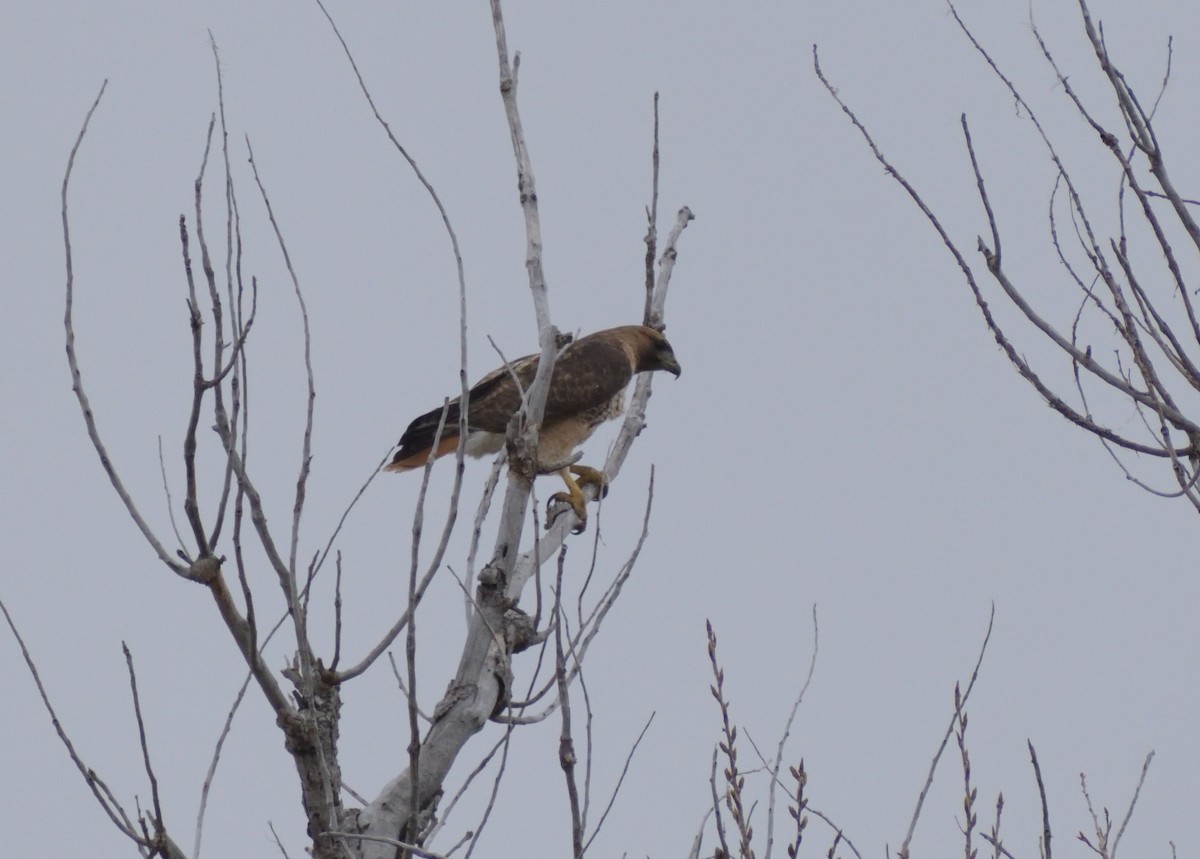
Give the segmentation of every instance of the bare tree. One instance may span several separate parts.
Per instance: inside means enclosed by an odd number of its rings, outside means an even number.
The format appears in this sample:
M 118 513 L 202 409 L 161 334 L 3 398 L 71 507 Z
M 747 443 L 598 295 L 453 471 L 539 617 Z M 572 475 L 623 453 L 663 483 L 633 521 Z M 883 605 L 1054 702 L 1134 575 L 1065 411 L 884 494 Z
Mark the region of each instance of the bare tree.
M 65 343 L 73 386 L 94 451 L 127 512 L 163 566 L 178 577 L 205 587 L 246 665 L 247 677 L 226 722 L 226 730 L 249 684 L 267 701 L 295 766 L 312 855 L 324 859 L 438 855 L 422 846 L 440 829 L 463 789 L 443 808 L 449 778 L 467 741 L 493 720 L 505 725 L 502 738 L 465 779 L 466 784 L 492 765 L 498 790 L 510 734 L 520 726 L 562 711 L 561 754 L 571 804 L 574 855 L 580 856 L 608 813 L 589 819 L 591 757 L 586 751 L 582 796 L 575 771 L 570 694 L 582 685 L 587 650 L 632 571 L 646 534 L 645 525 L 634 549 L 594 597 L 584 598 L 585 580 L 572 613 L 563 599 L 563 563 L 575 516 L 567 510 L 523 546 L 538 467 L 537 438 L 555 359 L 565 340 L 553 323 L 541 255 L 541 232 L 533 172 L 517 105 L 518 58 L 509 55 L 500 1 L 492 0 L 500 90 L 512 138 L 527 239 L 526 262 L 542 360 L 475 512 L 470 554 L 465 563 L 469 621 L 457 670 L 432 714 L 421 713 L 416 696 L 416 612 L 434 576 L 451 574 L 445 558 L 462 494 L 466 411 L 462 409 L 452 502 L 431 557 L 423 560 L 418 551 L 425 526 L 423 511 L 430 470 L 426 468 L 413 524 L 407 607 L 367 652 L 356 657 L 342 651 L 342 560 L 335 543 L 353 503 L 310 559 L 304 560 L 302 524 L 312 454 L 315 387 L 305 294 L 247 138 L 250 173 L 283 257 L 303 326 L 306 391 L 301 454 L 294 488 L 260 485 L 246 444 L 251 420 L 245 393 L 257 303 L 257 279 L 242 272 L 242 223 L 219 62 L 217 104 L 194 185 L 194 214 L 178 220 L 192 357 L 191 400 L 181 447 L 185 487 L 177 511 L 171 497 L 165 458 L 162 468 L 177 549 L 142 516 L 137 489 L 128 485 L 112 461 L 88 395 L 76 342 L 75 291 L 68 200 L 71 177 L 91 119 L 105 92 L 101 87 L 71 151 L 62 188 L 62 220 L 66 262 Z M 371 798 L 349 808 L 339 755 L 342 694 L 404 635 L 405 666 L 392 665 L 408 699 L 408 765 Z M 176 814 L 168 827 L 143 726 L 132 654 L 126 654 L 152 805 L 130 814 L 59 728 L 65 746 L 105 812 L 144 856 L 183 857 Z M 644 323 L 662 329 L 677 243 L 692 214 L 682 207 L 660 252 L 657 237 L 657 113 L 655 109 L 655 176 L 647 235 Z M 463 396 L 467 394 L 465 313 L 467 290 L 457 238 L 437 193 L 381 116 L 347 45 L 326 13 L 381 128 L 427 190 L 446 228 L 458 269 Z M 633 442 L 642 430 L 651 389 L 649 374 L 641 374 L 603 472 L 609 483 L 617 477 Z M 310 603 L 316 578 L 331 571 L 335 579 L 333 648 L 328 653 L 316 645 L 308 627 L 318 606 Z M 534 671 L 524 698 L 514 688 L 513 654 L 554 641 L 549 680 Z M 494 549 L 477 574 L 474 559 L 503 463 L 507 466 Z M 225 217 L 223 243 L 207 236 L 203 202 L 217 159 Z M 279 634 L 288 636 L 289 663 L 281 674 L 267 665 L 263 649 Z M 553 609 L 543 617 L 541 567 L 557 556 L 559 573 L 553 589 Z M 282 490 L 290 499 L 291 520 L 284 529 L 269 521 L 265 511 Z M 205 783 L 191 856 L 200 853 L 204 806 L 220 754 L 219 742 Z M 254 566 L 265 562 L 279 586 L 275 597 L 252 585 Z M 206 461 L 200 439 L 202 425 L 212 425 L 219 440 L 219 456 Z M 55 712 L 41 685 L 34 660 L 4 609 L 52 718 Z M 532 616 L 518 606 L 532 580 L 538 609 Z M 459 841 L 474 846 L 486 816 Z M 648 522 L 653 489 L 652 476 L 644 516 Z

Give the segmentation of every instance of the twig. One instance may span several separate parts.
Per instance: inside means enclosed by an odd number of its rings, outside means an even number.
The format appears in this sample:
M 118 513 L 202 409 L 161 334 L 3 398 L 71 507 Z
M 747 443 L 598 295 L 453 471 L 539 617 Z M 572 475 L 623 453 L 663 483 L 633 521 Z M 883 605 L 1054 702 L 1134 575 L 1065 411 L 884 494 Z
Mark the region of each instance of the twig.
M 582 665 L 578 665 L 577 677 L 584 704 L 585 716 L 585 765 L 583 787 L 583 797 L 581 813 L 581 833 L 586 832 L 588 824 L 588 816 L 591 806 L 591 783 L 593 771 L 594 755 L 594 713 L 591 703 L 590 695 Z M 569 635 L 570 631 L 569 626 L 564 617 L 563 631 Z M 572 651 L 571 656 L 574 661 L 577 656 Z
M 710 771 L 710 783 L 712 802 L 711 811 L 713 812 L 720 850 L 721 857 L 731 857 L 727 842 L 717 785 L 717 774 L 719 746 L 714 746 Z M 700 839 L 698 834 L 697 841 Z
M 703 839 L 703 835 L 708 819 L 713 813 L 714 809 L 710 807 L 705 811 L 690 850 L 688 851 L 687 859 L 700 859 L 700 852 Z M 715 765 L 714 767 L 714 784 L 715 782 Z
M 582 859 L 584 851 L 583 836 L 583 827 L 578 790 L 575 778 L 576 757 L 572 735 L 571 710 L 563 638 L 564 615 L 561 602 L 563 575 L 567 547 L 564 543 L 559 552 L 558 556 L 553 615 L 560 620 L 555 629 L 555 674 L 561 717 L 559 749 L 559 763 L 565 777 L 571 822 L 573 855 L 577 859 Z
M 796 782 L 795 796 L 795 806 L 789 807 L 789 813 L 795 821 L 796 827 L 794 840 L 789 844 L 786 851 L 789 859 L 797 859 L 803 839 L 803 833 L 807 825 L 807 817 L 804 813 L 807 807 L 807 799 L 804 794 L 804 789 L 807 783 L 807 774 L 805 770 L 803 758 L 801 759 L 798 766 L 790 768 L 790 773 Z
M 196 543 L 198 556 L 204 558 L 212 553 L 213 541 L 207 536 L 200 510 L 196 472 L 197 431 L 207 388 L 205 381 L 202 328 L 203 322 L 189 251 L 189 242 L 185 218 L 181 214 L 179 222 L 181 246 L 188 293 L 187 303 L 192 347 L 192 399 L 183 440 L 183 457 L 185 469 L 184 511 Z M 215 365 L 221 361 L 220 346 L 222 338 L 220 304 L 208 247 L 203 230 L 202 204 L 203 182 L 210 154 L 216 116 L 210 115 L 200 167 L 193 184 L 196 233 L 201 255 L 201 263 L 216 324 L 214 333 Z M 214 60 L 217 64 L 217 74 L 220 81 L 220 72 L 214 46 Z
M 167 552 L 141 515 L 119 476 L 100 437 L 92 409 L 84 388 L 76 353 L 73 319 L 74 275 L 68 213 L 68 189 L 76 157 L 92 117 L 99 104 L 107 85 L 106 79 L 87 113 L 70 153 L 63 181 L 61 196 L 62 203 L 61 212 L 65 254 L 66 276 L 64 321 L 66 350 L 72 381 L 72 387 L 80 406 L 88 433 L 104 470 L 130 516 L 160 560 L 176 574 L 186 578 L 191 578 L 190 569 L 179 562 Z
M 511 732 L 507 729 L 504 734 L 494 743 L 492 747 L 480 760 L 467 776 L 459 787 L 450 801 L 440 808 L 439 819 L 428 835 L 427 841 L 432 840 L 440 830 L 444 827 L 457 804 L 472 783 L 486 768 L 491 761 L 507 742 Z M 447 854 L 452 854 L 456 848 L 452 848 Z
M 416 698 L 410 692 L 401 675 L 392 652 L 388 650 L 388 657 L 397 685 L 405 699 L 406 705 L 406 710 Z M 417 714 L 427 723 L 432 723 L 433 719 L 418 707 Z
M 927 795 L 931 787 L 938 764 L 958 720 L 957 712 L 952 717 L 936 753 L 932 760 L 927 778 L 920 792 L 905 838 L 897 855 L 902 859 L 908 859 L 910 844 Z M 990 638 L 994 624 L 995 608 L 994 603 L 991 608 L 988 626 L 967 688 L 961 699 L 961 706 L 965 706 L 974 687 Z
M 494 459 L 479 502 L 473 523 L 465 573 L 468 581 L 473 581 L 476 573 L 476 557 L 482 534 L 482 527 L 499 481 L 499 476 L 505 460 L 505 453 L 500 453 Z M 468 602 L 467 621 L 471 620 L 470 606 Z
M 407 163 L 435 206 L 444 225 L 455 261 L 459 293 L 460 396 L 459 432 L 456 453 L 456 468 L 446 529 L 447 538 L 456 516 L 458 501 L 464 470 L 464 456 L 467 436 L 469 403 L 467 331 L 467 310 L 465 270 L 457 236 L 446 209 L 432 184 L 425 176 L 414 159 L 396 137 L 377 107 L 349 47 L 322 0 L 316 0 L 344 51 L 372 113 L 394 147 Z
M 337 675 L 337 682 L 342 683 L 363 673 L 391 644 L 395 639 L 413 620 L 417 609 L 432 579 L 440 567 L 449 545 L 449 540 L 456 520 L 462 481 L 462 462 L 460 456 L 452 490 L 447 518 L 433 556 L 419 582 L 412 581 L 419 563 L 419 548 L 423 530 L 424 506 L 432 471 L 433 459 L 432 453 L 424 468 L 412 524 L 412 537 L 410 553 L 410 601 L 404 612 L 365 657 L 352 668 Z M 446 399 L 441 414 L 432 449 L 436 450 L 444 429 L 450 402 Z M 460 454 L 462 447 L 462 441 L 460 436 Z
M 964 783 L 964 796 L 963 800 L 964 822 L 962 829 L 965 841 L 964 859 L 975 859 L 977 851 L 972 846 L 972 835 L 977 822 L 977 816 L 974 811 L 974 806 L 977 795 L 977 788 L 972 788 L 970 758 L 965 739 L 968 723 L 968 716 L 962 699 L 960 687 L 956 683 L 954 696 L 955 706 L 955 714 L 958 725 L 956 739 L 960 754 Z
M 1124 437 L 1075 410 L 1044 383 L 1013 345 L 995 320 L 978 284 L 970 266 L 939 220 L 916 190 L 883 154 L 861 121 L 839 96 L 836 89 L 823 74 L 814 45 L 814 68 L 818 78 L 865 140 L 873 155 L 889 175 L 900 184 L 934 229 L 962 272 L 989 330 L 1015 369 L 1045 400 L 1052 408 L 1077 425 L 1130 450 L 1161 457 L 1169 456 L 1161 448 L 1140 444 Z M 1132 388 L 1121 379 L 1104 369 L 1087 354 L 1071 348 L 1069 342 L 1037 315 L 1018 293 L 1001 269 L 989 265 L 989 270 L 1005 292 L 1033 323 L 1067 353 L 1093 373 L 1137 402 L 1152 406 L 1150 394 Z M 1185 427 L 1191 423 L 1174 409 L 1170 418 Z M 992 260 L 993 254 L 980 240 L 980 249 L 987 260 Z M 969 137 L 964 118 L 964 133 Z
M 243 291 L 241 266 L 242 254 L 240 220 L 229 152 L 229 135 L 224 102 L 223 77 L 216 41 L 210 29 L 209 34 L 214 63 L 221 134 L 221 148 L 225 180 L 226 229 L 225 267 L 226 291 L 229 303 L 231 331 L 234 346 L 225 369 L 220 369 L 223 342 L 221 305 L 218 299 L 212 302 L 212 312 L 216 334 L 214 338 L 214 377 L 207 382 L 213 389 L 214 411 L 225 412 L 224 395 L 221 383 L 226 373 L 230 373 L 230 391 L 233 431 L 236 435 L 241 398 L 240 389 L 246 373 L 245 343 L 256 316 L 257 304 L 257 282 L 251 278 L 252 300 L 249 317 L 244 316 L 242 304 Z M 210 540 L 216 546 L 222 530 L 229 499 L 233 489 L 233 468 L 226 457 L 222 486 Z M 248 616 L 251 611 L 248 598 Z M 237 285 L 236 295 L 234 289 L 235 280 Z
M 1136 788 L 1111 848 L 1111 859 L 1116 859 L 1117 849 L 1132 815 L 1148 773 L 1149 768 L 1155 754 L 1152 749 L 1145 758 Z
M 480 819 L 472 834 L 464 859 L 469 859 L 473 852 L 492 813 L 502 780 L 507 771 L 507 760 L 513 728 L 510 724 L 506 729 L 501 745 L 501 759 L 492 786 L 488 802 Z
M 466 314 L 466 291 L 464 267 L 457 237 L 447 212 L 439 196 L 416 162 L 395 136 L 387 122 L 380 113 L 360 71 L 353 55 L 322 0 L 315 1 L 326 18 L 345 53 L 367 102 L 376 120 L 384 130 L 393 146 L 407 162 L 418 180 L 424 188 L 437 209 L 450 240 L 458 274 L 460 294 L 460 318 L 461 340 L 463 344 L 462 371 L 466 370 L 465 336 Z M 467 388 L 464 380 L 463 390 L 464 418 L 466 412 Z
M 655 260 L 656 256 L 660 158 L 659 149 L 659 115 L 658 110 L 659 94 L 656 90 L 653 100 L 653 118 L 652 183 L 651 202 L 647 209 L 647 232 L 644 239 L 646 245 L 645 266 L 645 288 L 646 292 L 643 316 L 643 325 L 654 327 L 656 321 L 653 316 L 652 309 L 655 281 Z M 661 324 L 661 318 L 657 322 Z
M 1104 824 L 1101 823 L 1088 790 L 1086 780 L 1086 774 L 1080 772 L 1080 786 L 1088 811 L 1093 823 L 1093 828 L 1096 838 L 1095 845 L 1082 832 L 1078 833 L 1077 838 L 1102 859 L 1111 859 L 1109 852 L 1109 839 L 1112 828 L 1112 821 L 1107 808 L 1104 808 Z
M 350 840 L 366 841 L 393 846 L 425 859 L 447 859 L 444 855 L 421 847 L 412 843 L 392 838 L 340 831 L 331 831 L 326 834 L 335 837 L 340 837 Z
M 1002 856 L 1006 859 L 1017 859 L 1006 847 L 1005 849 L 998 839 L 991 835 L 985 833 L 981 833 L 981 837 L 986 841 L 993 846 L 996 856 Z
M 132 699 L 145 771 L 151 788 L 154 832 L 152 843 L 157 846 L 166 844 L 166 825 L 163 818 L 157 780 L 151 761 L 137 687 L 136 677 L 131 652 L 123 640 L 122 647 L 129 675 Z
M 568 673 L 568 682 L 572 681 L 582 663 L 591 643 L 598 634 L 603 621 L 619 596 L 624 585 L 630 577 L 647 537 L 654 492 L 654 468 L 652 465 L 647 492 L 647 502 L 643 518 L 642 530 L 634 548 L 592 611 L 584 621 L 571 643 L 571 651 L 575 657 L 575 663 Z M 514 706 L 524 708 L 541 699 L 555 685 L 552 677 L 539 692 L 520 702 L 514 702 Z M 556 710 L 558 705 L 555 701 L 542 712 L 534 716 L 520 717 L 520 723 L 541 721 Z M 525 553 L 519 562 L 518 569 L 522 569 L 532 553 Z M 542 544 L 551 540 L 550 536 L 556 532 L 553 528 L 543 539 Z
M 421 740 L 418 721 L 416 658 L 416 621 L 419 557 L 426 494 L 435 456 L 431 453 L 425 465 L 416 508 L 413 516 L 407 598 L 408 614 L 405 643 L 406 666 L 408 675 L 407 708 L 410 736 L 407 748 L 410 774 L 409 818 L 405 828 L 410 839 L 419 840 L 420 794 L 420 762 Z M 431 450 L 438 450 L 446 424 L 450 400 L 445 399 Z M 450 522 L 452 526 L 457 507 L 456 502 L 451 509 Z M 444 535 L 448 537 L 448 527 Z M 429 569 L 437 569 L 434 564 Z
M 168 517 L 174 534 L 179 545 L 180 557 L 190 563 L 192 559 L 186 554 L 186 549 L 175 518 L 172 498 L 166 470 L 162 447 L 162 436 L 158 435 L 158 455 Z
M 23 658 L 57 734 L 97 801 L 119 831 L 140 846 L 148 846 L 137 832 L 132 821 L 106 784 L 80 757 L 62 725 L 43 685 L 35 663 L 4 602 L 0 598 L 0 609 L 21 651 Z
M 337 673 L 337 682 L 342 683 L 361 675 L 391 646 L 397 636 L 405 629 L 437 571 L 438 567 L 430 565 L 416 587 L 416 603 L 409 605 L 389 630 L 385 633 L 371 650 L 353 667 Z
M 743 797 L 744 777 L 738 768 L 736 743 L 737 729 L 730 720 L 728 701 L 723 694 L 723 672 L 718 663 L 716 655 L 717 640 L 710 621 L 706 621 L 708 643 L 707 648 L 715 682 L 710 690 L 721 711 L 723 737 L 718 748 L 724 753 L 727 763 L 724 772 L 726 787 L 724 799 L 739 833 L 740 859 L 754 859 L 752 844 L 753 830 L 745 809 Z
M 215 775 L 223 745 L 231 730 L 233 719 L 243 700 L 246 691 L 253 676 L 253 672 L 248 672 L 238 691 L 230 708 L 214 748 L 213 755 L 202 787 L 196 825 L 196 831 L 193 850 L 191 859 L 200 859 L 202 833 L 208 797 Z
M 654 327 L 663 327 L 665 302 L 675 264 L 678 258 L 677 245 L 683 231 L 695 216 L 686 204 L 677 212 L 676 221 L 669 233 L 667 241 L 659 261 L 659 271 L 651 304 L 651 317 Z
M 340 661 L 342 638 L 342 610 L 343 606 L 342 593 L 342 557 L 340 549 L 336 554 L 335 563 L 334 620 L 334 650 L 329 668 L 330 672 L 336 672 Z
M 1051 833 L 1049 812 L 1045 789 L 1040 768 L 1032 742 L 1027 740 L 1027 743 L 1038 788 L 1042 811 L 1043 830 L 1041 840 L 1041 850 L 1043 859 L 1052 859 L 1051 846 Z
M 800 705 L 811 683 L 819 651 L 819 629 L 816 603 L 812 608 L 813 632 L 813 646 L 808 670 L 803 683 L 794 701 L 778 744 L 773 765 L 769 767 L 771 775 L 768 792 L 768 810 L 767 843 L 764 859 L 770 859 L 774 837 L 774 819 L 776 803 L 776 787 L 779 782 L 779 775 L 782 765 L 784 750 Z M 801 773 L 803 770 L 803 764 L 801 760 Z M 798 848 L 799 840 L 794 844 Z M 804 785 L 800 785 L 801 791 Z
M 525 218 L 527 240 L 526 262 L 541 346 L 544 354 L 553 327 L 550 316 L 546 284 L 542 269 L 540 220 L 535 182 L 516 99 L 519 54 L 510 66 L 506 35 L 500 1 L 491 0 L 492 17 L 496 36 L 501 96 L 509 126 L 517 165 L 519 198 Z M 540 423 L 540 410 L 531 410 L 530 419 L 532 423 Z M 550 362 L 544 362 L 539 368 L 539 377 L 546 371 L 547 378 Z
M 1000 859 L 1003 849 L 1000 840 L 1000 827 L 1004 801 L 1002 792 L 998 794 L 995 810 L 995 819 L 990 834 L 984 833 L 980 835 L 994 848 L 993 859 Z
M 840 830 L 836 832 L 833 842 L 827 852 L 827 859 L 835 859 L 837 847 L 845 838 Z
M 655 718 L 656 712 L 652 712 L 627 754 L 623 768 L 606 806 L 594 830 L 583 847 L 584 853 L 600 831 L 615 802 L 634 756 L 641 742 Z
M 246 141 L 249 164 L 292 283 L 301 316 L 304 346 L 303 350 L 307 389 L 305 420 L 300 467 L 296 485 L 287 567 L 279 571 L 286 584 L 285 592 L 295 628 L 301 675 L 307 688 L 312 683 L 313 655 L 307 632 L 307 615 L 300 603 L 297 588 L 297 557 L 300 522 L 306 494 L 306 486 L 312 458 L 311 448 L 315 391 L 311 358 L 311 336 L 306 303 L 284 239 L 267 192 L 260 176 L 248 135 Z M 261 536 L 265 528 L 265 520 L 259 530 Z
M 274 827 L 273 822 L 268 821 L 268 825 L 276 845 L 285 859 L 289 859 L 289 855 L 283 845 Z
M 377 463 L 342 513 L 337 523 L 326 542 L 314 570 L 314 574 L 320 570 L 329 554 L 335 541 L 343 528 L 350 514 L 375 478 L 380 474 L 380 470 L 387 461 L 391 448 L 389 452 Z

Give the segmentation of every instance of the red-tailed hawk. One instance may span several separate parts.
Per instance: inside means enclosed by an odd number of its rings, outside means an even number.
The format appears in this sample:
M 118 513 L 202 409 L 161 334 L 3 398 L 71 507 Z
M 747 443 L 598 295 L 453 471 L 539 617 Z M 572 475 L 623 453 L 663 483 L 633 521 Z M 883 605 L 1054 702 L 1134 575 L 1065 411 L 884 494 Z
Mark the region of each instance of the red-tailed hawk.
M 633 375 L 663 369 L 678 377 L 682 370 L 667 339 L 655 329 L 637 325 L 616 327 L 585 336 L 568 345 L 555 361 L 539 435 L 538 458 L 541 470 L 557 470 L 567 485 L 568 493 L 558 493 L 550 499 L 567 501 L 579 517 L 580 527 L 586 522 L 586 510 L 579 482 L 592 483 L 603 490 L 604 474 L 587 466 L 560 467 L 602 422 L 619 416 L 624 411 L 624 392 Z M 508 423 L 522 405 L 522 392 L 532 384 L 540 358 L 536 354 L 520 358 L 487 374 L 470 390 L 465 451 L 474 458 L 497 452 L 503 447 Z M 460 397 L 436 408 L 414 419 L 400 438 L 399 448 L 384 471 L 401 472 L 423 467 L 432 455 L 436 458 L 457 450 L 459 438 Z M 445 410 L 444 426 L 436 451 L 432 448 Z

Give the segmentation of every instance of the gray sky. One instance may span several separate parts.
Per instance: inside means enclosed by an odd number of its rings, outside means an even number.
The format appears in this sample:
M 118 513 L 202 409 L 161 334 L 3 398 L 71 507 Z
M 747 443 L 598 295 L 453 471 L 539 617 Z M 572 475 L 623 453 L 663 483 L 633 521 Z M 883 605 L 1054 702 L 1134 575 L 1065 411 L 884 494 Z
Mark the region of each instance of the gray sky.
M 807 761 L 810 802 L 837 821 L 866 856 L 898 846 L 951 709 L 954 682 L 968 678 L 994 602 L 996 627 L 970 711 L 969 739 L 984 828 L 999 790 L 1005 793 L 1005 844 L 1019 856 L 1035 855 L 1039 821 L 1025 738 L 1038 746 L 1059 848 L 1091 824 L 1077 784 L 1084 770 L 1095 802 L 1123 814 L 1147 751 L 1158 752 L 1124 847 L 1131 855 L 1166 856 L 1172 839 L 1185 851 L 1200 790 L 1197 603 L 1195 512 L 1129 485 L 1098 444 L 1051 412 L 1005 363 L 935 235 L 877 165 L 811 71 L 814 41 L 826 72 L 968 251 L 985 227 L 961 141 L 959 113 L 968 112 L 1006 234 L 1007 259 L 1049 313 L 1069 314 L 1075 300 L 1044 238 L 1051 171 L 1030 129 L 938 2 L 508 4 L 509 47 L 522 52 L 519 96 L 538 184 L 552 315 L 561 329 L 585 331 L 638 320 L 653 91 L 662 92 L 662 231 L 685 202 L 698 216 L 683 237 L 666 316 L 684 376 L 657 382 L 646 430 L 604 506 L 601 570 L 618 566 L 636 539 L 650 464 L 657 468 L 650 541 L 587 666 L 598 760 L 592 790 L 605 800 L 641 723 L 657 713 L 594 855 L 673 857 L 686 852 L 709 798 L 709 759 L 719 728 L 703 641 L 706 617 L 716 625 L 735 721 L 772 750 L 812 652 L 812 605 L 820 614 L 820 658 L 785 757 Z M 0 585 L 79 751 L 127 804 L 147 797 L 119 643 L 132 647 L 169 823 L 189 847 L 200 785 L 242 668 L 208 598 L 158 565 L 113 495 L 87 440 L 62 355 L 63 268 L 58 195 L 67 152 L 103 78 L 110 84 L 79 157 L 72 192 L 80 358 L 99 423 L 118 466 L 155 528 L 168 531 L 156 450 L 161 435 L 177 498 L 190 366 L 176 219 L 187 212 L 216 89 L 206 27 L 219 42 L 247 249 L 245 269 L 261 279 L 251 384 L 254 463 L 282 526 L 298 461 L 303 384 L 296 305 L 244 162 L 248 133 L 309 304 L 318 395 L 314 466 L 302 556 L 323 544 L 335 519 L 408 420 L 457 388 L 457 288 L 448 241 L 428 198 L 376 126 L 320 10 L 306 3 L 46 3 L 6 9 L 0 54 L 5 272 L 3 530 L 7 561 Z M 467 275 L 472 378 L 496 365 L 488 335 L 510 356 L 533 350 L 536 334 L 523 265 L 524 239 L 485 3 L 333 4 L 331 8 L 391 126 L 441 194 L 462 244 Z M 130 856 L 130 848 L 103 817 L 55 737 L 13 642 L 1 636 L 5 848 L 14 856 L 49 855 L 85 845 L 92 857 Z M 235 723 L 209 805 L 204 856 L 270 856 L 269 819 L 296 857 L 305 841 L 293 770 L 265 704 L 253 693 Z M 377 480 L 343 535 L 348 649 L 369 647 L 403 598 L 416 477 Z M 1174 34 L 1174 81 L 1159 111 L 1169 152 L 1187 153 L 1198 132 L 1191 98 L 1200 88 L 1194 8 L 1181 0 L 1139 6 L 1096 0 L 1112 49 L 1141 93 L 1155 90 Z M 508 782 L 477 855 L 563 856 L 569 836 L 554 721 L 518 733 Z M 963 2 L 962 12 L 1082 167 L 1108 168 L 1036 51 L 1025 2 Z M 387 667 L 345 690 L 344 776 L 369 796 L 403 766 L 406 716 Z M 459 587 L 442 574 L 420 616 L 422 705 L 431 709 L 458 657 L 463 622 Z M 1109 117 L 1070 1 L 1035 3 L 1037 20 L 1072 80 Z M 960 848 L 960 770 L 945 761 L 913 848 L 941 855 Z M 1018 344 L 1054 381 L 1067 384 L 1069 367 L 1023 328 Z M 1098 206 L 1110 201 L 1116 179 L 1101 169 L 1089 185 Z M 1195 197 L 1196 165 L 1172 161 L 1179 189 Z M 434 847 L 445 850 L 474 819 L 460 812 Z M 451 468 L 441 467 L 430 504 L 443 510 Z M 586 573 L 587 539 L 572 543 L 573 574 Z M 810 847 L 823 855 L 832 834 L 814 819 Z M 476 496 L 487 466 L 467 469 L 467 498 Z M 1117 407 L 1110 420 L 1135 432 L 1137 415 Z M 588 444 L 589 461 L 601 458 L 611 430 Z

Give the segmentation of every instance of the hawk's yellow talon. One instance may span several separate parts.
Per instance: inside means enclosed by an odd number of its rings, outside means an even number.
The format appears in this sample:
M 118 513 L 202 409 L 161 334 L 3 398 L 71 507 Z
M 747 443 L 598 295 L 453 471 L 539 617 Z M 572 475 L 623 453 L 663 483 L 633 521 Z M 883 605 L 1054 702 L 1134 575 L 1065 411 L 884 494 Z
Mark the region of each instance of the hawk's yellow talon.
M 569 466 L 569 471 L 577 476 L 577 485 L 582 486 L 591 485 L 595 487 L 597 492 L 597 498 L 603 498 L 607 496 L 608 490 L 608 480 L 602 471 L 588 466 L 578 465 Z
M 587 521 L 586 500 L 580 485 L 590 485 L 596 488 L 598 498 L 607 494 L 607 481 L 602 471 L 587 466 L 573 465 L 558 471 L 569 491 L 556 493 L 547 502 L 547 516 L 546 529 L 550 528 L 557 518 L 557 514 L 551 515 L 551 511 L 557 502 L 570 506 L 578 519 L 578 524 L 572 529 L 572 533 L 582 533 L 586 528 Z

